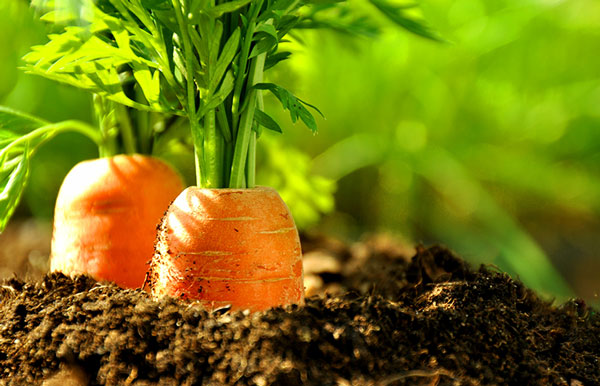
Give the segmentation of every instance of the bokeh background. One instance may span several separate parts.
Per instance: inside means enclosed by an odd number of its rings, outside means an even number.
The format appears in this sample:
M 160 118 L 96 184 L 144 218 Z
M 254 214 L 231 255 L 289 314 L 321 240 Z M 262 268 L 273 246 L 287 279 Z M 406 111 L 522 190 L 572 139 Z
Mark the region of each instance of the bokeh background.
M 525 283 L 547 295 L 561 298 L 574 294 L 600 306 L 600 61 L 600 2 L 593 0 L 429 0 L 421 2 L 422 15 L 446 42 L 436 42 L 412 35 L 381 18 L 377 36 L 355 36 L 333 31 L 300 31 L 288 45 L 295 55 L 268 75 L 323 111 L 325 119 L 318 118 L 319 132 L 316 136 L 299 124 L 294 125 L 268 96 L 266 109 L 282 123 L 284 135 L 265 133 L 261 138 L 259 182 L 279 188 L 303 230 L 326 233 L 351 243 L 369 233 L 388 233 L 407 245 L 443 243 L 474 264 L 488 263 L 521 278 Z M 26 0 L 0 0 L 0 103 L 52 120 L 77 119 L 93 122 L 90 96 L 73 89 L 19 71 L 20 59 L 33 44 L 44 44 L 47 29 L 30 9 Z M 97 156 L 94 145 L 78 135 L 63 134 L 38 152 L 27 191 L 13 223 L 24 225 L 25 232 L 8 229 L 0 238 L 0 253 L 10 253 L 9 245 L 26 241 L 36 245 L 28 257 L 30 264 L 43 264 L 46 239 L 34 235 L 48 231 L 56 195 L 64 174 L 78 161 Z M 189 174 L 185 152 L 165 155 L 185 174 Z M 363 13 L 375 13 L 366 2 L 356 0 L 349 3 Z

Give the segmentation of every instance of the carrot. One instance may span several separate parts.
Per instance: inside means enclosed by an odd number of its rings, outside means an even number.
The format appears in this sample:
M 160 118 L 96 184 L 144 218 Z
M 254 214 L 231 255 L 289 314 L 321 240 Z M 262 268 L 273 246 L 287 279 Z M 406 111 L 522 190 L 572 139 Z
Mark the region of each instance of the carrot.
M 259 187 L 248 189 L 204 189 L 190 186 L 180 194 L 165 214 L 158 231 L 154 257 L 150 268 L 149 283 L 152 294 L 156 296 L 167 295 L 185 299 L 201 300 L 210 310 L 230 304 L 233 309 L 248 309 L 256 311 L 276 306 L 302 303 L 304 296 L 301 251 L 297 229 L 287 207 L 273 188 Z
M 54 226 L 50 258 L 52 271 L 61 271 L 67 274 L 87 273 L 99 280 L 110 280 L 123 287 L 136 288 L 143 284 L 149 261 L 152 256 L 156 227 L 169 204 L 184 188 L 181 178 L 171 167 L 156 158 L 140 155 L 118 155 L 111 157 L 81 162 L 68 173 L 60 189 L 55 208 Z

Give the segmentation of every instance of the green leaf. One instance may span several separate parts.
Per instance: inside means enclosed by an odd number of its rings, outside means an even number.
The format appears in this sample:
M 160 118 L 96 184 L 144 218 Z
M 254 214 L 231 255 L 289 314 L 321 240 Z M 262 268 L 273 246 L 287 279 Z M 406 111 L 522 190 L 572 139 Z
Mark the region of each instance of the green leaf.
M 49 124 L 48 122 L 33 116 L 2 106 L 0 106 L 0 146 L 3 146 L 39 127 Z
M 272 83 L 259 83 L 253 86 L 255 89 L 264 90 L 269 90 L 281 103 L 283 108 L 289 111 L 292 122 L 296 122 L 299 117 L 310 130 L 316 133 L 317 129 L 316 121 L 313 116 L 305 106 L 305 105 L 313 109 L 322 116 L 324 115 L 314 106 L 307 103 L 296 97 L 289 91 L 282 87 Z
M 29 173 L 29 156 L 28 158 L 29 149 L 27 145 L 16 167 L 8 172 L 4 171 L 0 172 L 0 232 L 4 231 L 9 220 L 16 208 L 19 202 L 25 187 Z M 4 163 L 3 161 L 0 165 L 3 169 Z
M 369 0 L 372 5 L 373 5 L 391 21 L 409 31 L 417 35 L 430 39 L 438 41 L 445 41 L 433 31 L 422 21 L 416 19 L 408 14 L 406 10 L 414 7 L 416 4 L 395 5 L 388 0 Z
M 160 97 L 161 93 L 159 71 L 154 71 L 153 75 L 147 66 L 141 64 L 139 65 L 133 65 L 133 75 L 141 89 L 147 101 L 155 108 L 160 109 Z
M 274 66 L 280 62 L 284 60 L 286 60 L 291 56 L 291 52 L 287 52 L 283 51 L 285 52 L 279 52 L 268 55 L 265 61 L 264 71 Z
M 224 2 L 221 4 L 215 6 L 211 6 L 209 1 L 203 0 L 194 0 L 189 7 L 187 14 L 188 23 L 193 24 L 191 25 L 204 24 L 208 18 L 214 20 L 219 18 L 224 14 L 233 12 L 238 10 L 251 2 L 251 0 L 237 0 Z
M 256 27 L 255 33 L 259 36 L 261 36 L 257 34 L 265 34 L 270 36 L 277 41 L 279 38 L 276 30 L 273 24 L 267 23 L 262 23 Z
M 7 147 L 12 143 L 39 128 L 49 123 L 38 118 L 0 105 L 0 144 L 1 148 L 0 153 L 0 233 L 4 230 L 10 218 L 18 204 L 26 183 L 29 172 L 29 157 L 32 151 L 30 142 L 39 145 L 47 135 L 33 136 L 31 140 L 26 140 L 12 148 Z
M 217 20 L 214 25 L 214 29 L 205 35 L 206 37 L 210 36 L 209 47 L 208 46 L 209 52 L 209 62 L 208 64 L 212 72 L 212 67 L 216 65 L 217 59 L 219 55 L 219 50 L 221 42 L 223 31 L 223 23 L 219 20 Z
M 233 60 L 239 48 L 240 35 L 241 33 L 239 28 L 240 27 L 236 28 L 227 41 L 224 46 L 217 62 L 214 70 L 211 75 L 211 78 L 209 84 L 209 92 L 212 93 L 222 79 L 225 72 Z
M 228 13 L 236 11 L 251 2 L 251 0 L 235 0 L 231 1 L 228 1 L 213 7 L 208 8 L 207 12 L 209 13 L 211 17 L 216 18 L 221 17 L 224 13 Z
M 254 118 L 257 123 L 261 126 L 265 127 L 267 129 L 280 133 L 282 133 L 282 130 L 278 123 L 269 115 L 262 110 L 256 109 L 254 113 Z
M 163 23 L 156 18 L 152 20 L 150 12 L 143 8 L 140 2 L 111 0 L 98 3 L 93 7 L 94 17 L 90 19 L 90 25 L 85 27 L 73 26 L 65 27 L 63 33 L 50 35 L 50 40 L 46 45 L 33 47 L 31 52 L 24 57 L 26 71 L 97 94 L 111 100 L 139 110 L 175 113 L 173 99 L 177 92 L 179 85 L 172 75 L 168 78 L 162 76 L 165 72 L 172 73 L 172 55 L 168 55 L 172 47 L 172 33 L 161 34 Z M 135 79 L 145 96 L 143 103 L 134 99 L 126 91 L 125 80 L 120 72 L 131 68 Z M 149 0 L 148 6 L 157 6 L 162 3 L 157 0 Z M 142 19 L 134 19 L 130 11 L 137 10 L 137 15 Z M 99 9 L 100 5 L 111 11 L 110 15 Z M 144 27 L 139 23 L 143 21 Z
M 142 5 L 146 8 L 154 10 L 168 10 L 172 8 L 171 3 L 167 0 L 141 0 Z
M 215 108 L 224 102 L 228 95 L 232 92 L 234 87 L 235 79 L 231 71 L 228 71 L 225 76 L 221 85 L 219 89 L 210 99 L 203 107 L 198 116 L 203 116 L 206 112 Z

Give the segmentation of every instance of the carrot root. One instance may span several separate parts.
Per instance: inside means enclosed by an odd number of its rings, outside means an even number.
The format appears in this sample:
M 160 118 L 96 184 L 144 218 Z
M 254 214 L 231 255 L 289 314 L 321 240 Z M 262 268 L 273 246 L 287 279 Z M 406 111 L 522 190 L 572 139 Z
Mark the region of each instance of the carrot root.
M 199 300 L 212 309 L 227 305 L 235 309 L 263 310 L 271 307 L 302 303 L 304 298 L 303 278 L 300 243 L 297 230 L 288 209 L 275 190 L 264 187 L 249 189 L 205 189 L 190 187 L 181 193 L 166 212 L 158 232 L 154 256 L 150 271 L 150 286 L 152 294 L 156 296 L 168 295 L 179 298 Z
M 169 204 L 183 189 L 183 181 L 172 168 L 156 158 L 139 155 L 119 155 L 113 157 L 96 159 L 78 164 L 67 175 L 60 189 L 56 204 L 50 262 L 52 271 L 61 271 L 67 274 L 88 274 L 99 280 L 111 280 L 123 287 L 136 288 L 142 286 L 153 251 L 153 244 L 156 233 L 156 227 Z

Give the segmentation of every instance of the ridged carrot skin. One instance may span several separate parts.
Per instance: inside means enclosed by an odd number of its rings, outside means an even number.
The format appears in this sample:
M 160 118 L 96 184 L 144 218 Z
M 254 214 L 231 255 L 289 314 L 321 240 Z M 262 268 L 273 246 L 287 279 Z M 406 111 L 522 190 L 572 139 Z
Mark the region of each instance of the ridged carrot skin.
M 152 257 L 157 225 L 169 205 L 184 188 L 183 180 L 169 165 L 156 158 L 140 155 L 117 155 L 117 156 L 81 162 L 68 173 L 59 191 L 55 210 L 50 262 L 52 271 L 61 271 L 67 274 L 87 273 L 97 279 L 113 281 L 122 287 L 135 288 L 142 286 L 148 267 L 148 263 Z
M 249 189 L 203 189 L 196 187 L 189 187 L 178 196 L 165 215 L 158 232 L 155 253 L 151 266 L 149 280 L 151 291 L 154 296 L 170 295 L 177 298 L 200 300 L 210 309 L 231 305 L 233 309 L 248 309 L 256 311 L 278 306 L 303 303 L 304 296 L 301 248 L 297 229 L 288 208 L 274 189 L 265 187 Z

